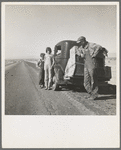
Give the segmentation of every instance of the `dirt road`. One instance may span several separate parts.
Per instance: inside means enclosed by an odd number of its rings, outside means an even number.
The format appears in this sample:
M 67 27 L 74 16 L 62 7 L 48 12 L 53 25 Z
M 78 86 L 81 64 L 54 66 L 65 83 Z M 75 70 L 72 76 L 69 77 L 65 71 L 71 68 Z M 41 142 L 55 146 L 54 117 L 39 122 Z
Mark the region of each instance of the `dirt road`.
M 38 76 L 39 70 L 40 69 L 36 68 L 35 64 L 28 62 L 22 61 L 13 65 L 7 66 L 6 65 L 5 72 L 5 114 L 8 115 L 115 115 L 116 113 L 116 97 L 115 92 L 111 94 L 109 93 L 104 94 L 100 94 L 98 99 L 94 101 L 84 100 L 84 96 L 88 94 L 84 91 L 83 92 L 79 89 L 71 90 L 73 89 L 63 89 L 60 91 L 56 91 L 40 89 L 39 85 L 38 84 Z

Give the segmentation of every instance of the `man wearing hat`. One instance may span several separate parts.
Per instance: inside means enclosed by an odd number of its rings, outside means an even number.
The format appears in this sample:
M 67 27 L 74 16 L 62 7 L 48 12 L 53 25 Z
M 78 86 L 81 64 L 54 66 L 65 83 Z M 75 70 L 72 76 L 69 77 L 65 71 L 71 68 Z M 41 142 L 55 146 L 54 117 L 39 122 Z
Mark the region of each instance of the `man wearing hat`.
M 77 41 L 78 45 L 76 48 L 76 54 L 82 57 L 83 59 L 84 57 L 84 86 L 87 91 L 89 95 L 90 96 L 84 97 L 91 100 L 92 100 L 96 99 L 98 95 L 98 84 L 96 64 L 96 60 L 95 58 L 100 51 L 104 51 L 104 50 L 101 46 L 94 43 L 89 43 L 84 36 L 80 36 L 82 37 L 79 37 Z M 107 54 L 107 50 L 105 48 L 105 54 Z

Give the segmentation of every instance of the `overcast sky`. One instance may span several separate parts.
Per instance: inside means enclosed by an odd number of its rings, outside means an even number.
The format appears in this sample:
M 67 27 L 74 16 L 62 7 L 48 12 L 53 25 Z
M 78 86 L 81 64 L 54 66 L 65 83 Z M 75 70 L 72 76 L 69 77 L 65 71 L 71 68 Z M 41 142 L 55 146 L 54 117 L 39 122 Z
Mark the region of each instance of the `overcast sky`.
M 116 20 L 117 18 L 116 13 L 116 9 L 117 11 L 116 5 L 6 5 L 5 8 L 5 59 L 12 58 L 39 58 L 39 54 L 42 52 L 45 52 L 46 47 L 51 47 L 53 51 L 55 43 L 56 45 L 59 41 L 66 40 L 76 40 L 82 35 L 86 37 L 87 41 L 96 43 L 101 45 L 107 49 L 110 53 L 116 53 L 116 37 L 117 27 Z

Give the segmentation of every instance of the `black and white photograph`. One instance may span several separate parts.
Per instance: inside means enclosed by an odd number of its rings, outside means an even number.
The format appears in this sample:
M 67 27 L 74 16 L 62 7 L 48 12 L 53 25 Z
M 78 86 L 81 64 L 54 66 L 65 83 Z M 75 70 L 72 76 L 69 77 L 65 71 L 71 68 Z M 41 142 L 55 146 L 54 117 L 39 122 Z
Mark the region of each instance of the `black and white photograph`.
M 120 116 L 119 105 L 120 95 L 119 88 L 119 2 L 2 2 L 1 12 L 2 26 L 2 98 L 2 144 L 3 148 L 114 148 L 118 148 L 120 144 L 119 134 L 119 120 Z

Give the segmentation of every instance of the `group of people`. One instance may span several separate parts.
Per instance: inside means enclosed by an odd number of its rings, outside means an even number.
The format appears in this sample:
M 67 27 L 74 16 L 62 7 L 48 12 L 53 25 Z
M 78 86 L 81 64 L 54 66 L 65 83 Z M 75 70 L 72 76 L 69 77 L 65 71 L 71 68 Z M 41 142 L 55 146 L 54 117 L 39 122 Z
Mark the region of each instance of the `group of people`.
M 96 59 L 95 59 L 100 50 L 102 50 L 105 55 L 107 55 L 107 50 L 101 46 L 94 43 L 89 43 L 84 36 L 82 36 L 78 38 L 77 42 L 76 42 L 78 46 L 76 48 L 76 54 L 81 57 L 84 58 L 84 86 L 88 94 L 89 95 L 85 97 L 86 99 L 93 100 L 97 98 L 98 96 L 98 80 L 96 64 Z M 39 68 L 41 68 L 40 71 L 40 81 L 39 83 L 41 87 L 44 87 L 44 82 L 45 84 L 45 89 L 46 89 L 50 90 L 52 78 L 52 70 L 54 63 L 54 58 L 52 54 L 51 53 L 51 48 L 49 47 L 47 47 L 45 57 L 44 55 L 40 54 L 40 56 L 42 55 L 41 60 L 40 58 L 40 63 L 42 67 Z M 41 70 L 43 67 L 44 69 L 44 71 Z M 39 63 L 38 64 L 39 66 Z
M 47 47 L 46 50 L 46 54 L 42 53 L 40 55 L 40 59 L 37 64 L 38 67 L 40 67 L 39 78 L 39 82 L 40 88 L 44 88 L 45 86 L 45 90 L 50 90 L 52 85 L 51 86 L 52 82 L 52 71 L 54 63 L 54 58 L 52 54 L 51 53 L 52 51 L 50 47 Z

